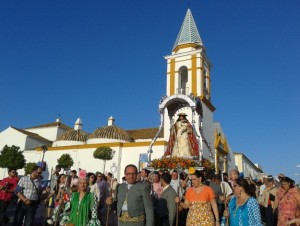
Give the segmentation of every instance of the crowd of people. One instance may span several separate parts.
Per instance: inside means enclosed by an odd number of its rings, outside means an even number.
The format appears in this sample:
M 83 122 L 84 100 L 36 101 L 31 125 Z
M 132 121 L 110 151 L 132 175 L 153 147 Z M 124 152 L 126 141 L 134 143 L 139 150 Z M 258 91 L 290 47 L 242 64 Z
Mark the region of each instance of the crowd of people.
M 217 226 L 221 225 L 240 226 L 271 226 L 300 225 L 300 193 L 299 188 L 292 179 L 282 174 L 277 175 L 275 179 L 272 175 L 264 176 L 262 180 L 252 180 L 236 170 L 232 170 L 228 173 L 207 175 L 205 171 L 194 170 L 186 171 L 168 170 L 150 171 L 146 169 L 138 170 L 135 165 L 126 165 L 124 175 L 120 184 L 111 173 L 89 172 L 85 170 L 73 170 L 68 173 L 61 173 L 61 168 L 58 164 L 51 174 L 50 184 L 43 186 L 41 178 L 43 172 L 41 167 L 37 166 L 33 168 L 30 174 L 19 179 L 16 175 L 16 170 L 8 169 L 9 176 L 0 182 L 0 226 L 5 225 L 9 220 L 6 213 L 8 206 L 15 197 L 16 203 L 13 226 L 31 226 L 35 224 L 35 215 L 39 206 L 44 206 L 43 216 L 44 220 L 43 225 L 94 226 L 201 226 Z

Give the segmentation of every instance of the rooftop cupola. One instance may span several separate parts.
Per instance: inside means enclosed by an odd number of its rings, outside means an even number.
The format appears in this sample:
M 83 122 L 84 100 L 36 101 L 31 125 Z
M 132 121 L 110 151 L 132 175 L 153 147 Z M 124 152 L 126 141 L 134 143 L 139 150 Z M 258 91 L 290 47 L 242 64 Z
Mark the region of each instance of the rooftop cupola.
M 56 119 L 57 127 L 60 127 L 61 121 L 61 119 L 59 118 Z
M 78 118 L 75 123 L 74 128 L 74 130 L 82 130 L 82 125 L 83 125 L 81 120 L 82 119 Z
M 109 116 L 108 122 L 108 126 L 110 126 L 114 125 L 115 118 L 114 120 L 113 116 L 111 116 L 110 118 Z

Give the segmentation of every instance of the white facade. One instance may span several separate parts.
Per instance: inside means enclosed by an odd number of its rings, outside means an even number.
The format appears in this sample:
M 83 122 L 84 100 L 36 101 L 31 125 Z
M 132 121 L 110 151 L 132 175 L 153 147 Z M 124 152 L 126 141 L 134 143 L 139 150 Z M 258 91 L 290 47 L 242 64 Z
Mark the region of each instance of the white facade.
M 20 150 L 25 150 L 25 147 L 27 143 L 26 141 L 27 137 L 25 134 L 18 131 L 12 127 L 8 127 L 8 128 L 1 132 L 0 135 L 0 149 L 2 150 L 5 145 L 11 146 L 14 145 L 20 147 Z M 29 145 L 30 147 L 30 144 Z
M 32 133 L 25 130 L 15 128 L 10 126 L 5 130 L 0 133 L 0 150 L 2 150 L 5 145 L 11 146 L 14 145 L 20 147 L 20 150 L 33 150 L 37 147 L 39 147 L 43 145 L 47 145 L 45 146 L 51 145 L 52 142 L 43 137 L 36 133 Z
M 65 154 L 69 154 L 73 160 L 75 164 L 70 168 L 79 171 L 79 168 L 84 169 L 88 172 L 111 172 L 114 165 L 117 170 L 114 175 L 120 182 L 124 174 L 124 170 L 126 165 L 131 164 L 139 165 L 139 159 L 140 153 L 147 153 L 150 141 L 147 142 L 136 142 L 133 144 L 129 143 L 125 144 L 120 142 L 116 143 L 107 143 L 84 145 L 71 146 L 55 147 L 48 147 L 48 151 L 46 151 L 44 159 L 47 164 L 47 171 L 43 173 L 44 177 L 47 178 L 49 177 L 49 171 L 57 165 L 57 160 L 61 155 Z M 108 146 L 112 148 L 115 152 L 114 156 L 112 160 L 106 161 L 105 170 L 104 167 L 104 161 L 93 157 L 93 153 L 98 146 Z M 155 145 L 153 147 L 153 151 L 152 159 L 159 158 L 163 155 L 165 148 L 165 141 L 160 141 Z M 26 151 L 24 155 L 28 162 L 36 162 L 41 161 L 42 157 L 42 151 L 34 151 L 30 152 Z M 24 170 L 18 170 L 19 174 L 22 175 L 24 174 Z M 3 173 L 0 176 L 2 178 Z
M 259 168 L 249 159 L 242 153 L 234 153 L 235 159 L 235 163 L 239 172 L 243 172 L 245 177 L 250 177 L 253 179 L 260 179 L 261 175 L 264 172 Z

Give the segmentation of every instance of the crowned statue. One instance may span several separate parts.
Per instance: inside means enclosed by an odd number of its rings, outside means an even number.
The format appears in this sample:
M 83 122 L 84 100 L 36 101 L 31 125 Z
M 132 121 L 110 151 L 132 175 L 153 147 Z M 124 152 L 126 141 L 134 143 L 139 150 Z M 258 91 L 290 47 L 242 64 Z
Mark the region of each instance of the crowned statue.
M 191 124 L 187 119 L 185 113 L 180 113 L 179 112 L 177 121 L 173 124 L 170 130 L 170 135 L 168 144 L 167 149 L 164 155 L 164 156 L 168 156 L 185 157 L 199 156 L 199 147 L 197 139 L 194 133 L 193 128 Z

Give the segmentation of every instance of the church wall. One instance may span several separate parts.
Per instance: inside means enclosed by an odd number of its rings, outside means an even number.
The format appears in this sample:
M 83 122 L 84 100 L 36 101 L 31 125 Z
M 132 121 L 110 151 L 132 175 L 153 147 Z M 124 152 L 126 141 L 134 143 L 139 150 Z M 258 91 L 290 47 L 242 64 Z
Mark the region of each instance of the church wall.
M 123 148 L 122 153 L 122 160 L 120 170 L 121 179 L 124 175 L 124 170 L 127 164 L 135 164 L 139 169 L 139 157 L 141 153 L 147 153 L 149 146 L 141 146 L 139 147 L 129 147 Z M 158 146 L 153 146 L 152 148 L 153 152 L 151 156 L 152 161 L 154 159 L 160 158 L 164 155 L 165 147 L 166 146 L 160 145 Z
M 0 133 L 0 150 L 2 150 L 5 145 L 11 146 L 14 145 L 20 147 L 20 150 L 24 150 L 25 149 L 26 141 L 26 135 L 10 127 Z
M 52 168 L 54 169 L 57 164 L 57 159 L 61 157 L 64 154 L 70 154 L 75 164 L 71 167 L 72 171 L 74 169 L 78 171 L 79 168 L 86 170 L 88 172 L 97 172 L 95 171 L 103 172 L 104 165 L 104 161 L 93 157 L 93 153 L 96 148 L 76 149 L 75 147 L 74 149 L 62 150 L 50 150 L 46 151 L 45 155 L 44 160 L 47 164 L 47 168 L 43 175 L 44 179 L 50 178 L 50 172 Z M 113 166 L 117 166 L 117 171 L 114 175 L 120 183 L 123 176 L 124 176 L 124 172 L 125 166 L 129 164 L 133 164 L 139 167 L 139 157 L 141 153 L 147 153 L 148 148 L 150 143 L 148 141 L 146 146 L 141 146 L 137 143 L 131 145 L 138 145 L 136 146 L 128 147 L 124 147 L 118 146 L 110 147 L 116 152 L 112 160 L 106 161 L 105 173 L 111 172 Z M 38 151 L 25 151 L 24 155 L 27 162 L 37 162 L 41 161 L 42 157 L 42 152 Z M 163 156 L 165 149 L 165 145 L 154 145 L 153 148 L 152 159 L 159 158 Z M 7 176 L 7 172 L 3 169 L 0 169 L 0 178 Z M 18 170 L 19 175 L 24 175 L 24 170 Z
M 39 128 L 30 128 L 25 130 L 27 131 L 38 134 L 43 137 L 51 141 L 52 141 L 56 140 L 58 136 L 65 132 L 65 130 L 58 127 L 43 127 Z
M 209 108 L 203 103 L 202 102 L 203 114 L 203 129 L 204 137 L 209 143 L 212 150 L 213 152 L 213 148 L 214 140 L 212 139 L 213 135 L 213 114 Z M 210 153 L 209 150 L 205 144 L 203 144 L 204 150 L 203 157 L 208 159 L 212 159 L 210 158 L 209 157 Z
M 107 143 L 122 142 L 128 142 L 124 140 L 114 139 L 99 138 L 95 138 L 93 139 L 89 139 L 87 140 L 87 144 L 92 144 L 103 143 Z
M 42 141 L 40 140 L 34 139 L 30 137 L 27 136 L 27 138 L 25 142 L 25 146 L 24 150 L 33 150 L 37 147 L 40 147 L 44 145 L 48 146 L 50 146 L 48 145 L 52 143 Z
M 34 150 L 35 151 L 27 151 L 23 152 L 23 154 L 26 160 L 26 163 L 36 163 L 40 161 L 41 161 L 42 157 L 42 152 L 38 152 Z M 18 169 L 20 170 L 16 170 L 18 171 L 18 175 L 24 175 L 25 173 L 24 169 Z M 49 174 L 47 170 L 46 175 L 48 175 Z M 45 177 L 45 173 L 43 173 L 44 175 Z
M 74 145 L 80 145 L 85 144 L 81 141 L 55 141 L 52 146 L 53 147 L 67 146 Z

